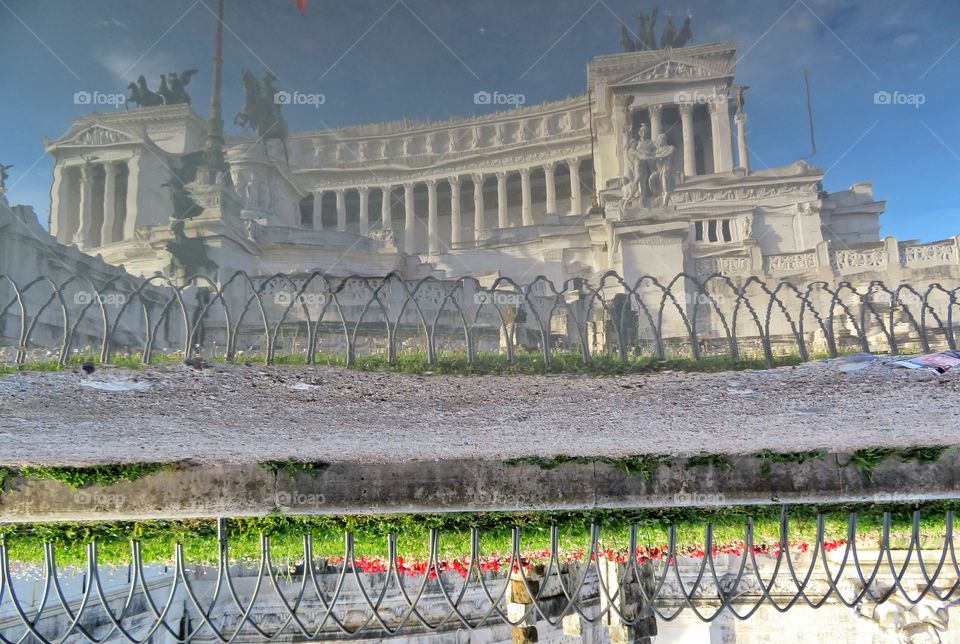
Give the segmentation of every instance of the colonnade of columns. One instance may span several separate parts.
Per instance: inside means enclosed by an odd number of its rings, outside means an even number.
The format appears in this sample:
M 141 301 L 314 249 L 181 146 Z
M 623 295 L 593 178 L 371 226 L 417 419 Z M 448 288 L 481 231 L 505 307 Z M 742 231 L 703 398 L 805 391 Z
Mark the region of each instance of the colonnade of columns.
M 54 216 L 56 220 L 56 237 L 61 243 L 74 244 L 83 249 L 101 246 L 120 241 L 125 237 L 127 180 L 129 170 L 124 160 L 98 163 L 89 162 L 75 166 L 62 166 L 55 169 L 54 193 L 56 197 Z
M 496 177 L 496 229 L 534 225 L 531 173 L 536 168 L 526 167 L 514 171 L 474 172 L 468 175 L 459 175 L 404 182 L 402 186 L 402 201 L 397 196 L 400 186 L 391 184 L 372 188 L 381 192 L 381 207 L 379 228 L 386 230 L 393 228 L 392 217 L 394 198 L 403 203 L 403 226 L 402 245 L 406 252 L 417 252 L 417 222 L 422 220 L 423 213 L 416 212 L 415 188 L 420 184 L 426 185 L 427 203 L 426 219 L 427 233 L 426 252 L 439 255 L 445 247 L 455 247 L 464 242 L 462 224 L 461 195 L 465 178 L 473 187 L 473 241 L 480 241 L 489 238 L 483 189 L 489 178 Z M 572 158 L 563 161 L 569 174 L 570 192 L 569 213 L 558 213 L 556 174 L 558 162 L 550 160 L 538 167 L 544 172 L 545 190 L 545 212 L 551 214 L 583 214 L 582 186 L 580 176 L 582 159 Z M 367 234 L 371 228 L 369 211 L 371 186 L 364 186 L 356 188 L 335 188 L 336 231 L 347 232 L 347 193 L 353 191 L 358 194 L 359 208 L 356 231 L 362 235 Z M 439 182 L 447 182 L 450 190 L 450 223 L 449 238 L 441 236 L 438 212 L 438 186 Z M 520 174 L 520 219 L 511 216 L 508 200 L 508 180 L 512 174 Z M 330 189 L 317 188 L 313 192 L 312 228 L 323 229 L 323 197 Z
M 649 116 L 650 126 L 649 130 L 650 138 L 655 143 L 660 134 L 664 133 L 662 116 L 665 108 L 675 107 L 679 111 L 682 143 L 683 174 L 689 178 L 699 174 L 696 159 L 696 147 L 694 115 L 695 104 L 690 101 L 673 104 L 655 104 L 631 109 L 646 109 Z M 714 173 L 730 172 L 734 167 L 734 151 L 732 146 L 733 134 L 729 103 L 722 94 L 717 94 L 707 105 L 710 119 L 709 128 L 712 147 L 710 151 L 712 155 Z M 749 159 L 745 128 L 745 115 L 739 110 L 734 117 L 736 124 L 737 150 L 736 167 L 749 169 Z M 629 124 L 630 112 L 625 111 L 621 118 Z

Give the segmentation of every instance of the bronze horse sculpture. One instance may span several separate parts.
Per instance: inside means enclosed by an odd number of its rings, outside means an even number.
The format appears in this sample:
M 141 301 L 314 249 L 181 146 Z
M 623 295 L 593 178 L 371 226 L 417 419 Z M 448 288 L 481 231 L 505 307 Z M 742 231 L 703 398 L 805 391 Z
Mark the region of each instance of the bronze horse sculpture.
M 265 76 L 262 85 L 249 70 L 245 70 L 242 77 L 242 83 L 244 95 L 244 107 L 235 115 L 234 124 L 246 129 L 249 128 L 255 130 L 259 141 L 280 140 L 283 146 L 285 158 L 288 158 L 286 143 L 288 135 L 288 126 L 281 112 L 281 103 L 278 99 L 278 93 L 272 82 L 277 78 L 268 72 Z

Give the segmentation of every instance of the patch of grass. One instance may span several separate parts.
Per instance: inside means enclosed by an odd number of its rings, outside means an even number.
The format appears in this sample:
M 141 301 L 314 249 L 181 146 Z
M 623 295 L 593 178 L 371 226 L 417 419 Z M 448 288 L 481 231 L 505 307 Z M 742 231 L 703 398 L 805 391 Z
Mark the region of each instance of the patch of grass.
M 708 467 L 712 467 L 729 471 L 733 471 L 733 464 L 730 458 L 726 455 L 702 453 L 688 458 L 685 465 L 686 469 L 703 466 Z
M 89 361 L 98 367 L 103 366 L 98 355 L 88 354 L 84 355 L 73 355 L 68 358 L 65 365 L 60 365 L 58 361 L 54 359 L 28 361 L 19 366 L 8 364 L 0 365 L 0 375 L 11 374 L 24 371 L 61 371 L 76 368 Z M 112 356 L 108 364 L 112 368 L 142 369 L 146 367 L 182 362 L 183 358 L 181 354 L 153 354 L 150 365 L 143 364 L 142 354 L 138 353 Z
M 753 517 L 755 543 L 772 545 L 779 541 L 780 506 L 740 506 L 712 508 L 655 508 L 635 510 L 601 510 L 577 512 L 483 513 L 341 516 L 275 516 L 230 519 L 227 523 L 230 553 L 233 561 L 256 561 L 259 556 L 259 537 L 261 533 L 271 538 L 271 554 L 275 564 L 303 560 L 302 534 L 312 534 L 316 557 L 342 556 L 345 531 L 353 532 L 357 556 L 386 556 L 388 534 L 396 533 L 399 555 L 410 558 L 425 558 L 429 553 L 429 529 L 440 529 L 439 557 L 469 555 L 471 528 L 480 529 L 480 550 L 483 555 L 510 553 L 512 527 L 521 527 L 521 551 L 528 552 L 549 548 L 551 525 L 559 528 L 561 550 L 584 548 L 589 544 L 591 523 L 601 527 L 601 547 L 624 548 L 628 543 L 630 525 L 637 525 L 638 545 L 661 546 L 666 543 L 669 526 L 676 525 L 678 546 L 703 544 L 706 525 L 712 524 L 716 543 L 743 540 L 746 518 Z M 193 563 L 215 562 L 217 557 L 216 520 L 15 524 L 0 525 L 0 532 L 7 536 L 11 561 L 42 563 L 44 541 L 56 544 L 58 565 L 84 565 L 86 544 L 97 539 L 101 564 L 124 565 L 130 561 L 130 539 L 139 540 L 145 563 L 166 563 L 172 561 L 174 543 L 183 543 L 186 561 Z M 894 547 L 905 547 L 910 540 L 912 510 L 921 509 L 921 545 L 940 549 L 945 531 L 944 512 L 960 509 L 959 501 L 941 501 L 917 506 L 852 504 L 790 507 L 789 539 L 812 542 L 817 534 L 816 513 L 825 513 L 825 539 L 846 538 L 849 512 L 858 512 L 857 534 L 879 536 L 885 511 L 891 512 L 891 540 Z
M 346 366 L 363 371 L 386 371 L 415 374 L 462 375 L 519 375 L 574 374 L 598 376 L 628 375 L 666 371 L 710 372 L 767 368 L 762 358 L 744 358 L 737 360 L 727 357 L 706 357 L 699 360 L 691 358 L 674 358 L 662 361 L 649 357 L 629 357 L 626 362 L 621 362 L 618 356 L 613 354 L 592 355 L 590 363 L 584 365 L 581 353 L 574 351 L 557 351 L 551 353 L 550 365 L 546 365 L 540 352 L 519 352 L 514 355 L 514 360 L 511 364 L 504 353 L 479 353 L 471 363 L 464 352 L 445 352 L 438 355 L 434 364 L 430 364 L 425 353 L 417 352 L 399 353 L 394 364 L 390 364 L 385 355 L 358 356 L 352 365 L 347 365 L 344 357 L 319 354 L 315 357 L 316 364 L 327 366 Z M 800 355 L 776 357 L 775 367 L 801 364 Z
M 922 464 L 936 463 L 950 447 L 948 446 L 934 446 L 932 447 L 914 447 L 898 451 L 897 456 L 906 462 L 913 461 Z
M 919 464 L 929 464 L 937 462 L 950 446 L 928 446 L 926 447 L 915 447 L 897 450 L 892 448 L 868 448 L 855 451 L 851 455 L 851 459 L 848 465 L 856 465 L 867 477 L 869 481 L 873 482 L 876 468 L 889 459 L 896 458 L 904 462 L 915 462 Z
M 614 467 L 629 476 L 640 476 L 647 480 L 651 479 L 652 475 L 661 464 L 669 464 L 673 459 L 668 456 L 662 456 L 640 455 L 617 458 L 601 457 L 577 457 L 562 455 L 550 458 L 533 456 L 506 460 L 505 464 L 513 466 L 518 465 L 534 465 L 543 470 L 553 470 L 561 465 L 570 463 L 577 464 L 603 463 Z
M 762 460 L 761 470 L 763 474 L 770 474 L 772 463 L 792 463 L 801 464 L 807 461 L 821 459 L 827 452 L 826 448 L 812 451 L 800 452 L 777 453 L 770 450 L 763 450 L 755 456 Z
M 392 365 L 384 354 L 358 356 L 352 364 L 347 365 L 345 355 L 319 353 L 314 356 L 314 364 L 321 366 L 347 367 L 362 371 L 381 371 L 413 374 L 460 375 L 529 375 L 568 374 L 598 376 L 628 375 L 669 371 L 696 372 L 716 372 L 767 369 L 764 358 L 746 356 L 736 360 L 728 356 L 710 356 L 697 359 L 690 357 L 675 357 L 660 361 L 653 357 L 629 356 L 626 362 L 621 362 L 618 355 L 605 353 L 592 355 L 590 364 L 584 364 L 580 351 L 552 351 L 549 366 L 544 362 L 542 353 L 519 351 L 515 353 L 513 363 L 509 362 L 505 353 L 479 352 L 471 363 L 463 351 L 438 352 L 436 361 L 430 365 L 425 352 L 415 351 L 400 352 Z M 68 367 L 78 366 L 89 360 L 99 366 L 99 357 L 92 355 L 73 355 L 63 367 L 54 360 L 31 361 L 19 367 L 12 365 L 0 366 L 0 375 L 20 371 L 58 371 Z M 110 361 L 110 366 L 137 369 L 144 368 L 141 354 L 114 355 Z M 274 365 L 300 366 L 308 364 L 306 353 L 275 354 Z M 184 358 L 179 354 L 152 354 L 150 366 L 180 362 Z M 803 363 L 798 354 L 775 356 L 774 367 L 793 366 Z M 265 363 L 265 354 L 243 354 L 235 357 L 233 363 Z M 213 356 L 203 355 L 208 362 L 226 362 L 225 357 L 221 354 Z
M 672 463 L 672 458 L 668 456 L 660 456 L 640 455 L 614 459 L 610 462 L 614 467 L 629 476 L 638 476 L 643 477 L 647 481 L 651 480 L 653 473 L 658 469 L 660 465 L 668 465 Z
M 892 449 L 872 448 L 868 448 L 855 451 L 851 455 L 851 459 L 848 464 L 856 465 L 867 477 L 869 481 L 873 482 L 875 469 L 880 466 L 883 462 L 897 452 Z
M 505 464 L 512 466 L 521 465 L 534 465 L 545 471 L 553 470 L 561 465 L 570 463 L 579 464 L 584 464 L 596 462 L 602 460 L 600 457 L 574 457 L 561 455 L 552 458 L 531 456 L 529 457 L 522 457 L 505 461 Z
M 120 481 L 133 481 L 150 475 L 162 470 L 175 468 L 175 464 L 165 463 L 135 463 L 133 464 L 121 464 L 90 467 L 23 467 L 16 470 L 17 474 L 29 478 L 55 480 L 76 489 L 92 485 L 108 485 Z
M 275 476 L 281 473 L 285 474 L 291 481 L 295 479 L 296 475 L 301 473 L 310 474 L 317 474 L 325 470 L 329 467 L 329 463 L 319 462 L 309 462 L 299 461 L 292 459 L 288 459 L 284 461 L 266 461 L 259 463 L 260 467 L 270 472 Z

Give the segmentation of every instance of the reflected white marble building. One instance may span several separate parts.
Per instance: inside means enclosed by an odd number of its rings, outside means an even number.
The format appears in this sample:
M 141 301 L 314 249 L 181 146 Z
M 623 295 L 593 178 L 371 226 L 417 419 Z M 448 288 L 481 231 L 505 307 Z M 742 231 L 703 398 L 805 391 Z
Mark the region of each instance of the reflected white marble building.
M 389 122 L 291 134 L 287 143 L 238 138 L 227 141 L 232 187 L 191 186 L 191 194 L 206 210 L 186 224 L 186 235 L 203 238 L 219 276 L 243 269 L 254 276 L 321 269 L 333 275 L 401 273 L 405 277 L 510 276 L 521 280 L 543 274 L 556 282 L 575 277 L 592 279 L 611 269 L 632 281 L 644 274 L 667 280 L 677 274 L 782 277 L 798 280 L 883 277 L 893 281 L 933 268 L 954 277 L 960 256 L 955 238 L 928 245 L 878 238 L 884 202 L 875 200 L 869 182 L 832 194 L 823 189 L 824 171 L 801 161 L 782 168 L 751 168 L 743 90 L 735 85 L 736 46 L 720 43 L 600 56 L 589 62 L 585 95 L 486 115 L 435 123 Z M 78 119 L 66 135 L 46 145 L 55 160 L 50 231 L 59 240 L 142 276 L 167 269 L 172 201 L 165 183 L 183 155 L 202 149 L 205 125 L 187 104 L 89 114 Z

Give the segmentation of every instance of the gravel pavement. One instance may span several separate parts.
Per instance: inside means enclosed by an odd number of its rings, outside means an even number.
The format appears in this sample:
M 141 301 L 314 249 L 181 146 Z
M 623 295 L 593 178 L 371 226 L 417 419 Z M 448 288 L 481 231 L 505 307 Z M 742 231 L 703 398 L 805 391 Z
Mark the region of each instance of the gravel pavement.
M 82 465 L 128 461 L 189 461 L 231 463 L 289 459 L 335 462 L 391 462 L 416 460 L 503 459 L 523 456 L 668 454 L 785 452 L 825 448 L 846 452 L 864 447 L 960 444 L 960 368 L 943 374 L 893 367 L 888 357 L 862 363 L 853 358 L 771 370 L 709 374 L 670 372 L 617 377 L 557 376 L 421 376 L 328 368 L 219 365 L 199 370 L 180 364 L 133 370 L 103 368 L 88 376 L 79 371 L 29 372 L 0 376 L 0 463 Z

